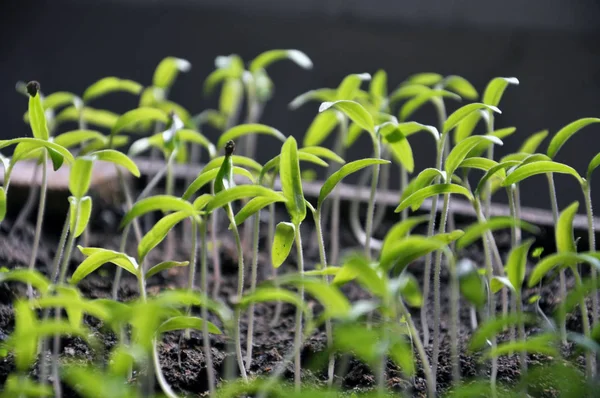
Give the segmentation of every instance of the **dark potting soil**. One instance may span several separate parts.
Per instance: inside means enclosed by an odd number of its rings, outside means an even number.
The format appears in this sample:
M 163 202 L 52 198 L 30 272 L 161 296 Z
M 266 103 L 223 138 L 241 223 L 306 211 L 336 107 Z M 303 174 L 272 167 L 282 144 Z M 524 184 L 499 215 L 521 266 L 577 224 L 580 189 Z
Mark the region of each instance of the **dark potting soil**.
M 292 348 L 294 332 L 294 307 L 284 304 L 279 319 L 275 319 L 275 303 L 255 305 L 253 362 L 248 371 L 250 376 L 267 375 L 277 367 Z M 192 331 L 190 338 L 180 343 L 180 333 L 166 333 L 160 345 L 160 359 L 166 379 L 176 391 L 185 397 L 203 395 L 208 389 L 201 333 Z M 29 225 L 11 232 L 10 221 L 4 221 L 0 233 L 0 265 L 11 268 L 28 266 L 34 229 Z M 326 336 L 323 328 L 312 335 L 302 349 L 303 381 L 309 384 L 326 385 Z M 468 304 L 462 299 L 460 313 L 460 364 L 463 380 L 489 379 L 490 364 L 465 349 L 472 331 Z M 225 227 L 219 234 L 222 277 L 218 297 L 226 301 L 237 293 L 237 256 L 232 238 Z M 451 368 L 447 290 L 447 273 L 444 269 L 442 277 L 442 312 L 441 325 L 442 343 L 437 375 L 438 391 L 448 390 L 451 379 Z M 387 365 L 387 382 L 391 392 L 402 392 L 407 396 L 425 396 L 426 387 L 419 359 L 416 355 L 417 372 L 414 378 L 408 378 L 391 361 Z M 336 382 L 347 392 L 369 390 L 375 386 L 375 376 L 368 366 L 350 356 L 347 373 L 336 376 Z M 13 301 L 25 295 L 25 286 L 15 283 L 0 284 L 0 341 L 5 340 L 14 328 Z M 105 265 L 78 284 L 83 295 L 90 298 L 110 298 L 113 283 L 114 265 Z M 523 294 L 526 311 L 535 312 L 534 304 L 526 304 L 532 295 L 541 294 L 540 308 L 550 316 L 558 300 L 558 280 L 547 281 L 543 288 L 526 289 Z M 167 288 L 186 287 L 188 268 L 175 268 L 147 280 L 150 295 Z M 95 355 L 81 339 L 64 337 L 62 341 L 62 360 L 92 361 Z M 47 231 L 41 243 L 35 268 L 47 274 L 57 246 L 57 231 Z M 500 384 L 515 385 L 521 376 L 518 357 L 499 357 L 497 379 Z M 224 377 L 226 356 L 234 356 L 233 352 L 227 352 L 227 337 L 210 335 L 214 368 L 219 378 Z M 118 250 L 120 236 L 115 229 L 107 227 L 105 222 L 103 229 L 97 229 L 90 234 L 90 246 L 98 246 Z M 312 269 L 319 260 L 312 226 L 308 220 L 303 226 L 305 269 Z M 107 353 L 116 343 L 116 337 L 103 329 L 99 321 L 86 316 L 86 322 L 104 343 Z M 120 300 L 126 301 L 137 297 L 137 284 L 133 277 L 125 274 L 119 293 Z M 191 248 L 178 228 L 174 260 L 187 260 Z M 259 258 L 259 281 L 269 279 L 272 275 L 268 253 L 262 249 Z M 358 249 L 357 244 L 347 225 L 343 225 L 340 234 L 342 251 Z M 469 258 L 483 268 L 483 254 L 480 245 L 474 245 L 459 253 L 461 258 Z M 351 283 L 343 287 L 343 291 L 351 301 L 370 298 L 358 285 Z M 9 355 L 0 360 L 0 386 L 14 367 L 13 356 Z M 583 368 L 583 356 L 571 345 L 563 347 L 564 355 L 579 367 Z M 510 237 L 506 232 L 496 235 L 501 256 L 505 259 L 510 249 Z M 554 244 L 552 231 L 541 231 L 536 244 L 552 251 Z M 551 381 L 537 389 L 530 388 L 529 393 L 533 396 L 557 396 Z M 568 330 L 581 331 L 581 319 L 577 308 L 568 318 Z M 280 274 L 296 271 L 295 250 L 279 270 Z M 408 266 L 410 271 L 422 282 L 424 263 L 421 259 Z M 390 214 L 384 221 L 377 236 L 382 236 L 397 219 L 397 215 Z M 544 356 L 528 355 L 529 369 L 549 361 Z M 149 263 L 161 262 L 164 244 L 149 255 Z M 245 356 L 247 319 L 245 315 L 241 321 L 242 349 Z M 76 249 L 71 262 L 71 272 L 84 258 Z M 250 253 L 245 253 L 246 287 L 249 288 Z M 293 366 L 290 362 L 283 375 L 284 380 L 293 381 Z M 433 293 L 429 298 L 429 326 L 433 327 Z M 410 310 L 415 323 L 420 329 L 420 310 L 415 308 Z M 79 395 L 63 384 L 64 397 L 76 397 Z M 127 251 L 135 254 L 135 243 L 132 239 Z M 210 272 L 208 285 L 212 288 L 216 281 Z M 540 332 L 539 327 L 527 329 L 527 334 Z M 37 363 L 31 374 L 36 378 L 39 371 Z M 570 288 L 575 284 L 571 276 L 567 281 Z M 266 234 L 266 225 L 262 224 L 261 234 Z M 260 247 L 267 247 L 264 235 Z M 210 321 L 218 322 L 213 316 Z M 426 351 L 431 355 L 430 346 Z

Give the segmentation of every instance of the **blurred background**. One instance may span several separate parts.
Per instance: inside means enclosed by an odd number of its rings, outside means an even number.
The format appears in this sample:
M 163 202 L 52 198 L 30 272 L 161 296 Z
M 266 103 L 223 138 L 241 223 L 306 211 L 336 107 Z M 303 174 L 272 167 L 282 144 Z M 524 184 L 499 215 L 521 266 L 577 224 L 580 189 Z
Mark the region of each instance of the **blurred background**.
M 155 66 L 166 56 L 183 57 L 192 63 L 191 72 L 180 75 L 171 91 L 170 98 L 186 107 L 193 115 L 217 104 L 218 96 L 205 97 L 202 92 L 203 81 L 214 68 L 215 56 L 235 53 L 248 61 L 265 50 L 295 48 L 303 51 L 313 60 L 314 68 L 306 72 L 290 62 L 275 63 L 268 71 L 275 84 L 275 96 L 267 105 L 261 122 L 274 126 L 286 134 L 302 137 L 318 110 L 318 103 L 310 103 L 295 111 L 288 110 L 288 103 L 296 96 L 313 88 L 334 87 L 349 73 L 388 71 L 390 92 L 408 76 L 420 72 L 462 75 L 482 93 L 489 79 L 499 76 L 515 76 L 521 81 L 518 87 L 509 87 L 500 105 L 503 114 L 496 119 L 496 128 L 515 126 L 518 132 L 505 140 L 505 146 L 496 151 L 499 156 L 516 150 L 528 135 L 547 128 L 552 135 L 567 123 L 582 117 L 600 117 L 600 3 L 596 0 L 505 0 L 500 2 L 475 0 L 294 0 L 11 0 L 4 0 L 0 6 L 0 105 L 3 123 L 0 133 L 2 139 L 31 134 L 22 119 L 28 101 L 13 88 L 18 80 L 39 80 L 45 94 L 61 90 L 80 93 L 99 78 L 112 75 L 150 85 Z M 593 125 L 576 135 L 556 157 L 584 173 L 589 161 L 600 149 L 600 125 Z M 522 205 L 549 208 L 546 179 L 539 177 L 529 181 L 522 191 Z M 411 140 L 418 170 L 433 165 L 434 147 L 430 136 L 416 135 Z M 583 198 L 572 178 L 556 177 L 560 208 Z M 124 94 L 101 99 L 93 106 L 123 112 L 137 106 L 137 98 Z M 279 144 L 268 138 L 259 138 L 259 162 L 275 156 Z M 371 144 L 365 136 L 350 151 L 350 159 L 370 155 Z M 436 124 L 432 106 L 426 106 L 413 116 L 419 123 Z

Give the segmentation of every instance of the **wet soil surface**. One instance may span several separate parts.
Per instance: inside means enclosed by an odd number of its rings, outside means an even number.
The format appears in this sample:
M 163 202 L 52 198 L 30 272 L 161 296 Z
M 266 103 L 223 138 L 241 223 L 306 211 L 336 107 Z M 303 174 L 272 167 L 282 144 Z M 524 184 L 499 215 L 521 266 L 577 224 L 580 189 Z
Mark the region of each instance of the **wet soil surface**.
M 250 375 L 269 375 L 291 351 L 293 342 L 295 309 L 289 305 L 283 305 L 280 316 L 276 318 L 276 303 L 256 305 L 252 365 L 248 370 Z M 190 338 L 180 343 L 180 333 L 166 333 L 160 346 L 160 359 L 166 378 L 176 391 L 184 396 L 201 396 L 208 390 L 205 360 L 202 349 L 201 333 L 192 331 Z M 33 238 L 33 229 L 30 225 L 15 231 L 8 220 L 2 224 L 0 243 L 0 265 L 10 268 L 27 266 Z M 324 328 L 311 335 L 302 350 L 304 382 L 325 386 L 327 376 L 326 363 L 326 337 Z M 471 333 L 471 314 L 467 303 L 461 300 L 460 319 L 460 366 L 463 379 L 489 379 L 489 363 L 467 351 L 466 346 Z M 237 254 L 229 230 L 220 231 L 220 256 L 223 274 L 218 297 L 226 301 L 235 295 L 237 287 Z M 447 281 L 448 275 L 445 269 L 442 276 L 442 314 L 441 323 L 442 343 L 438 372 L 438 392 L 447 390 L 451 379 Z M 376 380 L 368 366 L 351 357 L 346 372 L 336 375 L 336 383 L 346 391 L 364 391 L 374 387 Z M 417 374 L 409 379 L 390 361 L 387 366 L 387 383 L 391 391 L 402 392 L 408 396 L 425 396 L 425 380 L 417 357 Z M 25 288 L 17 283 L 0 284 L 0 340 L 5 340 L 14 328 L 12 301 L 25 295 Z M 91 298 L 109 298 L 112 290 L 114 267 L 106 264 L 97 272 L 80 282 L 79 287 L 84 295 Z M 558 280 L 546 282 L 541 291 L 537 288 L 524 290 L 525 311 L 536 312 L 535 305 L 526 303 L 531 296 L 541 294 L 540 308 L 550 316 L 558 300 Z M 150 295 L 167 288 L 185 287 L 187 283 L 187 268 L 177 268 L 177 272 L 164 272 L 148 280 L 148 291 Z M 79 338 L 62 338 L 62 360 L 93 361 L 94 354 Z M 57 248 L 58 232 L 46 231 L 40 247 L 36 268 L 46 274 Z M 233 353 L 227 353 L 227 337 L 212 335 L 211 342 L 214 367 L 220 380 L 225 376 L 225 362 Z M 97 226 L 90 236 L 90 246 L 100 246 L 117 250 L 120 238 L 115 229 L 107 227 L 105 222 L 102 229 Z M 499 359 L 498 382 L 513 385 L 519 380 L 520 374 L 518 358 L 504 356 Z M 312 269 L 319 259 L 312 226 L 307 221 L 303 231 L 306 269 Z M 87 317 L 86 321 L 102 340 L 108 352 L 116 344 L 117 338 L 103 329 L 98 321 Z M 119 291 L 119 299 L 126 301 L 137 297 L 137 284 L 132 277 L 125 276 Z M 190 247 L 179 228 L 174 260 L 187 260 Z M 259 281 L 269 279 L 272 275 L 268 253 L 262 250 L 259 259 Z M 360 249 L 346 225 L 341 228 L 342 252 Z M 459 253 L 460 258 L 469 258 L 483 268 L 483 252 L 478 244 Z M 343 287 L 343 291 L 351 301 L 370 298 L 357 284 L 351 283 Z M 0 359 L 0 385 L 14 368 L 12 355 Z M 554 244 L 551 231 L 541 231 L 536 246 L 546 246 L 546 252 L 551 251 Z M 562 348 L 566 357 L 581 368 L 584 359 L 571 345 Z M 510 249 L 510 236 L 505 233 L 496 236 L 501 255 L 505 259 Z M 569 330 L 581 331 L 581 319 L 577 308 L 569 317 L 567 326 Z M 420 259 L 409 266 L 409 271 L 422 281 L 424 264 Z M 296 259 L 293 250 L 290 258 L 279 270 L 280 274 L 295 271 Z M 377 234 L 380 238 L 397 218 L 392 212 L 383 223 Z M 546 357 L 531 355 L 527 358 L 530 368 L 549 361 Z M 241 319 L 242 349 L 245 354 L 246 343 L 247 315 Z M 160 246 L 149 256 L 150 264 L 163 261 Z M 289 363 L 283 375 L 284 379 L 293 380 L 293 365 Z M 71 264 L 72 270 L 84 258 L 75 250 Z M 414 323 L 420 328 L 420 310 L 411 308 Z M 247 270 L 246 281 L 249 288 L 250 256 L 247 252 L 245 260 Z M 546 388 L 538 396 L 554 396 L 552 388 Z M 64 385 L 64 396 L 78 396 L 71 390 Z M 135 254 L 135 242 L 131 241 L 127 252 Z M 540 332 L 540 326 L 526 330 L 528 334 Z M 428 314 L 430 329 L 433 325 L 432 309 Z M 214 276 L 209 275 L 209 286 L 214 287 Z M 574 280 L 570 277 L 567 281 L 569 287 L 574 286 Z M 263 221 L 260 233 L 266 233 L 266 226 Z M 429 298 L 429 307 L 433 307 L 433 294 Z M 266 247 L 264 236 L 259 247 Z M 32 375 L 38 376 L 37 364 Z

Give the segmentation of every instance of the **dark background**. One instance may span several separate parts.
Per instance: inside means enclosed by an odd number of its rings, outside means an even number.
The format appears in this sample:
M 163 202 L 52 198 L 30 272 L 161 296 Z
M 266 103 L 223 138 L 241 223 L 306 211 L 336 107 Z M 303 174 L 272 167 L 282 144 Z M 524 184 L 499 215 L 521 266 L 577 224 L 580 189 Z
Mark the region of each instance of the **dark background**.
M 5 0 L 0 7 L 0 108 L 2 115 L 1 138 L 7 138 L 31 134 L 21 118 L 28 101 L 13 88 L 18 80 L 39 80 L 45 93 L 64 90 L 80 93 L 90 84 L 102 77 L 112 75 L 150 84 L 155 65 L 164 57 L 170 55 L 188 59 L 192 64 L 192 71 L 179 77 L 169 96 L 195 113 L 216 105 L 216 97 L 205 98 L 201 92 L 203 80 L 213 70 L 215 56 L 236 53 L 248 61 L 264 50 L 279 48 L 297 48 L 307 53 L 314 62 L 314 70 L 305 71 L 288 62 L 276 64 L 268 70 L 276 85 L 275 97 L 267 106 L 262 122 L 279 128 L 283 133 L 301 137 L 317 112 L 318 104 L 309 104 L 296 111 L 289 111 L 286 104 L 297 95 L 313 88 L 334 87 L 349 73 L 374 72 L 381 67 L 388 72 L 390 91 L 410 74 L 421 72 L 461 75 L 471 81 L 481 93 L 490 79 L 497 76 L 516 76 L 522 83 L 517 87 L 509 87 L 500 105 L 503 114 L 497 118 L 496 127 L 517 126 L 517 133 L 506 140 L 498 155 L 516 150 L 529 134 L 547 128 L 552 135 L 561 127 L 578 118 L 600 116 L 600 2 L 563 0 L 448 1 L 354 0 L 253 0 L 126 0 L 122 1 Z M 592 125 L 574 137 L 559 154 L 557 160 L 569 163 L 583 174 L 589 161 L 600 149 L 600 125 Z M 522 202 L 528 206 L 550 207 L 544 177 L 536 177 L 523 187 Z M 415 136 L 412 142 L 418 170 L 433 165 L 434 150 L 430 136 Z M 569 178 L 558 176 L 557 181 L 560 208 L 583 198 L 577 185 Z M 138 99 L 125 95 L 113 95 L 94 104 L 122 113 L 136 106 Z M 260 138 L 259 161 L 266 161 L 278 150 L 271 138 Z M 370 142 L 363 138 L 352 150 L 349 158 L 370 155 Z M 436 123 L 432 109 L 426 107 L 415 115 L 415 120 L 430 124 Z

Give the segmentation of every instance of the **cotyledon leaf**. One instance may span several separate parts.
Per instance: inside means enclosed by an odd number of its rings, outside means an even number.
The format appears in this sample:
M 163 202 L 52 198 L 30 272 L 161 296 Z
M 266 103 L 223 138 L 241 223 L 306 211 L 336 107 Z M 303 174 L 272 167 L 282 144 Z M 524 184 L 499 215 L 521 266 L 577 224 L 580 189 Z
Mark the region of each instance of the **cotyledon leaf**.
M 145 258 L 147 254 L 161 242 L 162 242 L 171 229 L 177 224 L 190 216 L 188 212 L 184 211 L 179 211 L 168 215 L 159 220 L 142 238 L 138 245 L 138 258 L 141 259 Z
M 334 108 L 342 112 L 346 115 L 355 123 L 364 129 L 368 131 L 371 135 L 375 135 L 375 126 L 372 115 L 361 105 L 357 102 L 348 100 L 340 100 L 333 102 L 325 102 L 320 105 L 319 112 L 323 112 L 333 107 Z
M 162 59 L 156 68 L 153 77 L 153 86 L 163 89 L 170 88 L 175 79 L 180 72 L 188 72 L 191 68 L 191 63 L 185 59 L 169 56 Z
M 558 252 L 575 252 L 577 251 L 574 238 L 573 224 L 573 220 L 579 208 L 579 202 L 576 201 L 561 212 L 557 221 L 555 232 L 555 239 Z
M 69 189 L 72 195 L 78 198 L 83 197 L 88 191 L 91 181 L 93 162 L 93 158 L 85 156 L 81 157 L 77 157 L 71 168 L 69 176 Z
M 438 250 L 446 246 L 445 243 L 434 238 L 428 238 L 421 236 L 413 235 L 401 240 L 390 246 L 386 252 L 382 252 L 380 257 L 379 264 L 381 270 L 388 271 L 395 267 L 400 272 L 410 263 L 418 258 L 426 255 L 431 252 Z
M 205 323 L 208 327 L 208 333 L 215 334 L 219 335 L 223 333 L 221 331 L 217 326 L 210 322 L 198 317 L 188 316 L 177 316 L 168 319 L 159 326 L 157 332 L 159 334 L 165 333 L 170 331 L 190 329 L 202 330 Z
M 440 89 L 438 90 L 434 90 L 424 91 L 420 94 L 414 97 L 403 105 L 400 111 L 399 118 L 401 121 L 405 121 L 415 112 L 422 106 L 429 101 L 439 97 L 450 98 L 459 101 L 461 100 L 460 96 L 449 91 Z
M 527 261 L 527 258 L 530 248 L 534 241 L 533 239 L 529 239 L 524 242 L 510 251 L 506 264 L 505 269 L 507 276 L 513 287 L 520 294 L 522 284 L 525 278 Z
M 304 146 L 311 146 L 320 145 L 331 133 L 340 122 L 337 112 L 332 110 L 317 114 L 313 120 L 304 136 L 303 143 Z
M 567 125 L 557 132 L 550 142 L 548 147 L 547 154 L 550 158 L 554 158 L 558 152 L 569 138 L 583 128 L 591 124 L 598 123 L 600 122 L 600 118 L 584 118 L 573 122 Z
M 241 124 L 230 129 L 223 133 L 219 138 L 217 145 L 218 149 L 224 147 L 226 142 L 233 140 L 245 135 L 252 134 L 263 134 L 270 135 L 282 141 L 285 141 L 286 137 L 278 130 L 272 127 L 262 124 Z
M 537 161 L 518 167 L 504 179 L 501 186 L 506 187 L 518 183 L 523 180 L 532 176 L 539 174 L 557 173 L 564 174 L 569 174 L 576 178 L 581 183 L 583 182 L 576 170 L 571 167 L 564 164 L 552 161 Z
M 45 112 L 42 104 L 41 95 L 39 92 L 40 86 L 38 82 L 32 81 L 27 84 L 27 91 L 29 95 L 28 111 L 29 117 L 29 121 L 32 131 L 33 137 L 42 140 L 49 140 L 49 132 L 47 124 Z
M 249 71 L 254 73 L 260 69 L 264 69 L 274 62 L 281 60 L 288 59 L 292 61 L 304 69 L 312 69 L 313 64 L 310 58 L 302 51 L 294 49 L 279 49 L 266 51 L 260 54 L 250 62 Z
M 292 221 L 295 226 L 299 226 L 306 216 L 306 206 L 304 198 L 302 182 L 299 164 L 297 144 L 295 138 L 289 137 L 282 146 L 280 158 L 280 177 L 283 195 L 286 199 L 285 204 Z
M 188 201 L 178 197 L 170 195 L 156 195 L 137 201 L 134 205 L 124 216 L 120 224 L 120 228 L 122 228 L 134 219 L 150 212 L 157 211 L 169 212 L 178 211 L 186 211 L 190 216 L 195 213 L 195 209 Z
M 213 181 L 216 177 L 220 169 L 215 168 L 207 170 L 206 171 L 206 167 L 201 173 L 190 185 L 183 194 L 182 198 L 186 200 L 190 199 L 195 193 L 207 184 Z M 249 179 L 253 183 L 255 182 L 254 175 L 244 168 L 235 166 L 232 169 L 233 174 L 243 176 Z
M 90 155 L 94 157 L 98 160 L 112 163 L 116 165 L 121 166 L 128 170 L 130 173 L 136 177 L 140 177 L 140 172 L 137 166 L 133 160 L 126 155 L 119 151 L 111 149 L 106 149 L 93 152 Z
M 141 107 L 129 111 L 119 117 L 111 129 L 111 135 L 114 135 L 137 123 L 148 121 L 160 122 L 165 124 L 168 123 L 168 117 L 166 113 L 159 109 L 147 107 Z
M 539 283 L 544 276 L 550 271 L 559 265 L 562 269 L 563 268 L 572 264 L 581 263 L 587 263 L 600 270 L 600 259 L 588 254 L 569 252 L 563 252 L 543 257 L 545 258 L 537 263 L 530 275 L 528 283 L 528 287 L 532 287 Z
M 271 197 L 277 200 L 286 201 L 287 199 L 282 194 L 265 187 L 257 185 L 242 185 L 240 186 L 236 186 L 222 191 L 215 195 L 205 207 L 205 211 L 210 212 L 217 208 L 222 207 L 233 201 L 245 198 L 261 196 Z
M 417 210 L 425 199 L 430 197 L 442 194 L 459 194 L 465 196 L 470 202 L 474 199 L 468 189 L 456 184 L 438 184 L 423 188 L 415 192 L 401 202 L 394 212 L 400 212 L 406 208 L 411 207 L 413 211 Z
M 280 267 L 287 258 L 292 248 L 296 234 L 296 228 L 294 224 L 289 222 L 281 222 L 276 225 L 275 232 L 271 248 L 271 259 L 273 267 L 277 268 Z
M 483 192 L 485 187 L 487 183 L 490 179 L 500 173 L 503 181 L 506 174 L 505 170 L 518 165 L 522 162 L 515 160 L 507 160 L 503 161 L 489 169 L 480 180 L 474 192 L 474 196 L 479 196 Z
M 99 248 L 85 248 L 78 246 L 79 250 L 88 257 L 77 267 L 70 280 L 70 284 L 76 284 L 91 273 L 104 264 L 109 263 L 109 262 L 115 264 L 134 275 L 137 275 L 139 266 L 133 258 L 123 253 Z
M 126 79 L 122 79 L 115 77 L 105 77 L 94 83 L 85 90 L 82 97 L 83 101 L 88 103 L 92 100 L 113 92 L 127 92 L 135 95 L 139 95 L 144 87 L 140 84 L 134 81 Z
M 92 199 L 88 196 L 78 198 L 72 197 L 69 197 L 70 209 L 69 213 L 70 221 L 70 231 L 74 233 L 75 237 L 79 237 L 83 233 L 87 226 L 91 217 L 92 207 Z M 77 224 L 75 225 L 76 206 L 79 200 L 79 215 L 77 218 Z
M 496 137 L 488 135 L 480 135 L 466 138 L 457 144 L 450 152 L 446 159 L 445 166 L 445 171 L 448 176 L 452 175 L 470 151 L 484 141 L 489 145 L 495 144 L 496 145 L 503 145 L 502 141 Z
M 484 222 L 471 225 L 465 230 L 465 234 L 457 241 L 457 249 L 461 249 L 471 244 L 482 237 L 487 231 L 493 231 L 510 228 L 514 226 L 531 233 L 539 233 L 539 228 L 527 222 L 520 219 L 516 220 L 512 217 L 508 216 L 500 216 L 491 218 Z
M 387 233 L 382 244 L 381 253 L 386 252 L 394 243 L 407 236 L 413 228 L 429 219 L 429 216 L 425 215 L 422 216 L 410 217 L 405 220 L 399 222 L 394 225 Z
M 22 138 L 18 138 L 7 140 L 0 140 L 0 149 L 12 145 L 22 143 L 27 143 L 33 146 L 44 147 L 50 150 L 53 150 L 61 155 L 65 159 L 70 163 L 74 162 L 74 158 L 72 154 L 65 148 L 53 142 L 36 138 L 24 137 Z
M 533 134 L 525 140 L 525 141 L 517 152 L 524 153 L 528 153 L 532 154 L 536 151 L 541 143 L 548 135 L 548 130 L 543 130 Z
M 283 196 L 279 198 L 259 196 L 252 199 L 235 215 L 235 222 L 238 226 L 244 222 L 247 219 L 265 207 L 273 203 L 280 202 L 284 202 Z
M 502 112 L 496 107 L 485 104 L 479 103 L 471 103 L 473 104 L 468 104 L 458 109 L 449 116 L 446 120 L 443 125 L 443 134 L 447 133 L 459 123 L 466 117 L 473 112 L 479 110 L 486 109 L 498 113 Z
M 451 75 L 444 78 L 441 83 L 442 86 L 449 90 L 457 93 L 463 98 L 470 100 L 474 100 L 478 98 L 478 92 L 469 81 L 462 77 L 457 75 Z
M 498 77 L 491 80 L 486 87 L 483 97 L 483 103 L 489 105 L 496 107 L 498 106 L 505 90 L 509 84 L 518 85 L 519 83 L 518 79 L 514 77 Z

